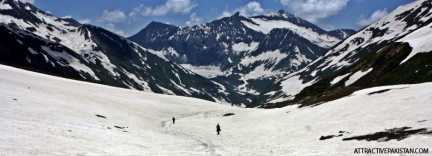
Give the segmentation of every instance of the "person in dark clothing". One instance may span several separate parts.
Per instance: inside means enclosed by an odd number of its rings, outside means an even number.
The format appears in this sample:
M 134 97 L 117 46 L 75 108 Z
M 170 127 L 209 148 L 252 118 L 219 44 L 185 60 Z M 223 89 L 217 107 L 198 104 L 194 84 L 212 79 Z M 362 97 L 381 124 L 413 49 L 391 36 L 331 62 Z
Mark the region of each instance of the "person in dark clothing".
M 172 118 L 173 124 L 175 124 L 175 118 L 174 117 Z
M 221 129 L 219 124 L 218 123 L 216 127 L 217 135 L 221 134 L 220 133 Z

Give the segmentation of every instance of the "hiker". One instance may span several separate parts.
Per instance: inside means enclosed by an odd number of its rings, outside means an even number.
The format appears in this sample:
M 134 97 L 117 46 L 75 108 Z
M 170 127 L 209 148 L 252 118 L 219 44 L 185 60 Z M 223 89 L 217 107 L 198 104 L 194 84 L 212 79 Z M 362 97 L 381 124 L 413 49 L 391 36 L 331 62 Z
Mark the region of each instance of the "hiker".
M 221 130 L 220 128 L 220 125 L 218 123 L 216 127 L 217 135 L 219 135 Z
M 174 117 L 172 118 L 173 124 L 175 124 L 175 118 Z

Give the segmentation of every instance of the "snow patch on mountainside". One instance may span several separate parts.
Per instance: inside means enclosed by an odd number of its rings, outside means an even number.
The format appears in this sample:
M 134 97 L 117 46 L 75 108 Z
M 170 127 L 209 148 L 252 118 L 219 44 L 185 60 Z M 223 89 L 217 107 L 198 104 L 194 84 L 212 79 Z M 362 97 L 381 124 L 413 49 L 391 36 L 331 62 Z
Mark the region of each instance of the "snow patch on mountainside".
M 432 50 L 431 37 L 432 39 L 432 23 L 430 23 L 430 24 L 423 27 L 410 34 L 399 40 L 397 41 L 402 42 L 408 42 L 413 49 L 412 52 L 399 64 L 402 64 L 418 53 L 425 52 L 431 52 Z
M 33 55 L 37 55 L 38 53 L 38 52 L 34 50 L 30 47 L 28 47 L 29 52 L 33 54 Z
M 253 69 L 253 70 L 243 76 L 247 79 L 256 79 L 264 76 L 268 76 L 278 74 L 274 72 L 270 69 L 265 67 L 267 65 L 265 64 L 260 64 L 260 65 L 254 68 Z
M 246 81 L 249 79 L 251 79 L 259 77 L 261 75 L 254 75 L 254 72 L 251 72 L 251 73 L 245 76 L 241 77 L 240 78 L 241 82 L 242 80 L 242 84 L 237 87 L 236 86 L 237 90 L 238 91 L 246 93 L 249 93 L 255 95 L 259 95 L 259 92 L 253 89 L 251 89 L 247 87 L 250 84 Z
M 91 34 L 88 30 L 83 29 L 79 29 L 76 27 L 68 25 L 69 23 L 62 20 L 58 21 L 56 17 L 36 11 L 36 13 L 31 12 L 34 16 L 46 22 L 35 25 L 33 23 L 25 22 L 24 19 L 19 19 L 6 15 L 2 15 L 2 18 L 0 18 L 0 22 L 7 24 L 11 23 L 15 23 L 20 28 L 24 30 L 27 28 L 37 28 L 35 32 L 31 32 L 40 37 L 44 38 L 53 42 L 58 42 L 76 52 L 82 56 L 88 56 L 83 58 L 96 65 L 96 59 L 104 60 L 100 63 L 114 76 L 119 76 L 113 69 L 117 67 L 111 63 L 107 56 L 100 51 L 94 49 L 98 46 L 95 42 L 91 40 Z M 99 80 L 100 79 L 89 72 L 95 79 Z M 84 35 L 87 35 L 90 39 L 86 39 Z M 89 70 L 83 70 L 87 72 Z
M 369 70 L 362 72 L 364 71 L 358 71 L 349 77 L 349 79 L 345 82 L 345 86 L 348 86 L 352 84 L 365 75 L 373 70 L 371 67 L 370 69 L 367 69 Z
M 254 42 L 250 43 L 238 42 L 240 43 L 236 43 L 232 45 L 232 47 L 233 51 L 238 52 L 247 51 L 251 51 L 253 50 L 258 46 L 259 42 Z
M 29 27 L 31 27 L 33 26 L 28 24 L 22 20 L 15 19 L 15 18 L 8 15 L 2 15 L 1 14 L 2 18 L 0 18 L 0 22 L 3 23 L 7 24 L 14 23 L 20 28 L 24 30 Z
M 277 50 L 273 51 L 269 51 L 263 52 L 257 56 L 250 56 L 241 60 L 240 64 L 245 65 L 249 65 L 258 61 L 266 62 L 270 62 L 275 65 L 277 64 L 283 59 L 288 56 L 287 54 L 283 53 L 282 54 L 278 48 Z
M 210 81 L 212 82 L 220 87 L 219 89 L 218 87 L 218 92 L 222 93 L 226 95 L 227 95 L 230 93 L 226 92 L 228 90 L 225 88 L 226 87 L 221 84 L 214 81 Z
M 70 66 L 78 71 L 83 71 L 89 74 L 94 78 L 97 80 L 100 80 L 95 74 L 92 70 L 83 64 L 76 58 L 65 52 L 60 52 L 54 51 L 50 48 L 45 46 L 42 46 L 42 49 L 46 52 L 52 57 L 56 59 L 58 64 L 65 66 Z
M 171 95 L 175 95 L 176 94 L 172 91 L 161 86 L 157 85 L 156 86 L 163 91 L 163 94 Z
M 4 2 L 1 2 L 0 5 L 0 10 L 11 10 L 12 8 L 10 5 Z
M 328 68 L 334 67 L 338 69 L 342 68 L 343 67 L 349 66 L 351 63 L 346 60 L 343 59 L 347 58 L 345 57 L 351 53 L 347 52 L 344 52 L 346 53 L 341 53 L 335 56 L 331 57 L 328 57 L 330 58 L 325 61 L 330 63 L 327 63 L 329 64 L 324 63 L 317 67 L 318 69 L 325 70 Z M 332 53 L 335 50 L 332 50 L 332 52 L 328 52 L 324 55 L 331 55 Z M 313 62 L 315 62 L 319 61 L 319 59 L 317 59 Z M 356 48 L 353 48 L 349 50 L 353 50 Z M 348 46 L 353 47 L 352 45 L 348 45 Z M 321 58 L 323 58 L 322 56 Z
M 303 64 L 301 63 L 307 63 L 313 61 L 309 59 L 299 51 L 296 52 L 295 50 L 296 53 L 295 55 L 295 59 L 291 59 L 290 58 L 291 66 L 299 67 L 299 66 Z
M 108 70 L 114 76 L 118 76 L 119 74 L 113 70 L 117 68 L 102 51 L 94 50 L 94 48 L 98 46 L 97 45 L 90 37 L 90 39 L 85 39 L 85 37 L 83 33 L 87 31 L 83 31 L 71 32 L 64 34 L 59 31 L 54 31 L 54 33 L 58 33 L 54 36 L 60 36 L 58 37 L 62 40 L 61 41 L 60 43 L 64 45 L 78 53 L 82 56 L 88 56 L 84 58 L 90 62 L 94 64 L 96 64 L 96 59 L 102 60 L 104 60 L 100 62 L 104 68 Z M 87 36 L 91 37 L 91 32 L 87 32 Z M 74 31 L 77 28 L 73 28 Z
M 302 89 L 313 84 L 315 80 L 310 81 L 306 83 L 303 83 L 303 80 L 301 80 L 300 76 L 294 76 L 282 81 L 281 84 L 282 87 L 282 91 L 286 93 L 286 94 L 291 96 L 290 99 L 283 99 L 286 100 L 290 100 L 294 98 L 293 94 L 294 95 L 298 94 Z
M 255 23 L 251 23 L 247 21 L 242 20 L 243 24 L 244 24 L 251 29 L 261 33 L 267 34 L 272 30 L 276 28 L 286 28 L 291 30 L 301 36 L 320 46 L 320 47 L 329 48 L 335 44 L 336 43 L 340 41 L 338 38 L 329 35 L 323 34 L 317 34 L 319 33 L 313 31 L 312 29 L 299 26 L 288 21 L 276 20 L 264 20 L 260 18 L 249 18 Z
M 186 69 L 187 69 L 204 77 L 211 78 L 211 77 L 215 77 L 221 75 L 225 74 L 224 73 L 219 67 L 220 66 L 214 66 L 210 65 L 206 66 L 194 66 L 190 64 L 179 64 Z
M 344 78 L 350 74 L 351 73 L 347 73 L 347 74 L 342 75 L 335 78 L 329 83 L 332 85 L 333 85 L 337 83 Z
M 162 51 L 159 51 L 151 49 L 143 48 L 140 46 L 141 48 L 146 50 L 151 53 L 154 54 L 163 59 L 166 61 L 168 61 L 168 60 L 164 55 L 164 51 L 160 50 Z
M 144 81 L 143 79 L 138 77 L 134 74 L 127 72 L 129 71 L 123 70 L 121 71 L 124 72 L 128 77 L 132 79 L 143 87 L 143 91 L 146 92 L 151 92 L 151 88 L 149 87 L 148 82 Z M 133 89 L 134 87 L 130 85 L 129 84 L 129 88 Z

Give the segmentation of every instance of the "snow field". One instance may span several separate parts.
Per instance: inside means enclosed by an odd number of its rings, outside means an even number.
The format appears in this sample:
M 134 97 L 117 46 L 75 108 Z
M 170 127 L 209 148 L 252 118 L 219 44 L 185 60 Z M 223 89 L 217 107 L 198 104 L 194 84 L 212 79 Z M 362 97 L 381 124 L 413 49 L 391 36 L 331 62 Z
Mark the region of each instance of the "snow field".
M 83 154 L 122 154 L 126 155 L 159 154 L 181 154 L 182 149 L 188 153 L 195 153 L 189 149 L 199 145 L 194 140 L 178 139 L 173 135 L 169 135 L 162 129 L 162 122 L 183 113 L 188 114 L 195 114 L 198 106 L 204 104 L 210 109 L 215 107 L 219 108 L 223 105 L 187 97 L 186 100 L 178 100 L 185 98 L 174 96 L 166 96 L 110 87 L 106 86 L 67 80 L 19 70 L 1 65 L 1 70 L 0 109 L 0 143 L 0 154 L 23 155 L 50 155 L 55 153 L 60 155 Z M 181 149 L 177 148 L 176 145 L 182 145 L 187 148 Z M 113 126 L 128 127 L 123 129 L 116 128 Z M 181 107 L 185 111 L 180 111 L 176 105 Z M 95 116 L 100 115 L 107 117 L 106 119 Z M 30 76 L 32 81 L 27 81 Z
M 218 104 L 198 99 L 149 93 L 63 79 L 25 71 L 5 66 L 0 66 L 0 144 L 0 155 L 330 155 L 352 155 L 355 148 L 375 148 L 380 147 L 393 148 L 400 147 L 431 148 L 432 135 L 414 135 L 400 141 L 377 142 L 357 141 L 342 141 L 343 138 L 368 134 L 393 128 L 407 126 L 414 129 L 421 128 L 432 129 L 431 104 L 432 83 L 377 87 L 358 91 L 349 96 L 313 107 L 298 108 L 293 106 L 270 110 L 254 109 L 247 109 Z M 337 135 L 339 131 L 348 131 L 343 136 L 325 140 L 319 140 L 320 136 Z M 216 135 L 216 123 L 221 125 L 221 135 Z M 378 91 L 390 89 L 386 92 L 369 95 L 367 94 Z M 172 116 L 176 117 L 176 124 L 172 125 Z M 222 116 L 227 113 L 235 113 L 231 116 Z

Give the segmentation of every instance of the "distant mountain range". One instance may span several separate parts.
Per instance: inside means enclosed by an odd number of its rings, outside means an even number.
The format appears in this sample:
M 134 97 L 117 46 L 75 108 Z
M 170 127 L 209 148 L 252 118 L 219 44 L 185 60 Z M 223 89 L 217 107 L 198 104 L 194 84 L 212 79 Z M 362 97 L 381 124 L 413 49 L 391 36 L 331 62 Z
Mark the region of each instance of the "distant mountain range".
M 261 16 L 247 17 L 237 13 L 230 17 L 226 17 L 209 23 L 185 27 L 179 27 L 172 25 L 155 22 L 150 23 L 147 27 L 129 38 L 131 40 L 149 49 L 154 53 L 181 65 L 184 67 L 209 78 L 223 85 L 234 93 L 241 93 L 241 98 L 233 98 L 231 102 L 244 104 L 249 106 L 253 103 L 255 96 L 267 89 L 267 85 L 274 83 L 280 77 L 300 69 L 320 56 L 331 47 L 346 37 L 354 33 L 356 31 L 347 29 L 331 31 L 326 31 L 311 23 L 286 12 L 283 9 L 276 12 L 271 12 Z
M 131 40 L 146 48 L 151 49 L 154 53 L 164 57 L 174 62 L 190 68 L 203 76 L 211 77 L 230 74 L 249 74 L 249 71 L 229 73 L 229 69 L 236 68 L 239 64 L 252 72 L 257 66 L 267 66 L 264 71 L 274 72 L 276 71 L 297 70 L 324 53 L 328 49 L 344 38 L 354 33 L 354 30 L 336 30 L 328 32 L 315 25 L 282 10 L 275 12 L 271 12 L 261 16 L 247 17 L 237 13 L 230 17 L 226 17 L 209 23 L 198 25 L 183 27 L 179 27 L 172 25 L 155 22 L 150 23 L 147 27 L 129 38 Z M 211 75 L 205 73 L 209 71 L 200 71 L 198 67 L 209 66 L 217 68 Z M 274 68 L 269 68 L 270 64 Z M 257 77 L 265 75 L 262 74 Z
M 418 83 L 432 81 L 430 62 L 432 46 L 427 39 L 431 33 L 432 2 L 424 0 L 400 7 L 385 17 L 357 32 L 347 29 L 326 31 L 311 23 L 281 10 L 254 17 L 246 17 L 238 13 L 231 16 L 200 25 L 181 27 L 157 22 L 153 22 L 136 34 L 128 38 L 124 38 L 102 28 L 80 23 L 70 18 L 57 18 L 29 4 L 14 0 L 0 0 L 0 63 L 59 76 L 114 86 L 151 92 L 193 97 L 224 103 L 231 103 L 248 107 L 255 107 L 266 103 L 265 107 L 279 107 L 294 103 L 313 104 L 349 95 L 352 91 L 373 86 L 409 83 Z

